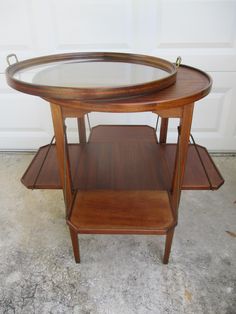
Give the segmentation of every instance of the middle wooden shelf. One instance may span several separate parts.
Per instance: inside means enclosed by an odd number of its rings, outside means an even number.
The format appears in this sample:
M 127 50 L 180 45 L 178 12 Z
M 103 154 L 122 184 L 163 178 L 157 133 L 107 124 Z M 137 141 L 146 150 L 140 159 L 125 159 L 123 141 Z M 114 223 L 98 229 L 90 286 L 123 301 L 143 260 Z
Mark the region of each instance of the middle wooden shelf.
M 174 167 L 176 150 L 177 144 L 158 144 L 155 135 L 154 129 L 146 126 L 100 126 L 93 129 L 88 143 L 82 144 L 69 144 L 68 148 L 70 160 L 72 177 L 73 189 L 90 190 L 104 189 L 109 190 L 170 190 L 171 186 Z M 60 180 L 57 162 L 55 145 L 52 145 L 48 151 L 48 146 L 41 147 L 28 168 L 22 178 L 22 183 L 29 188 L 61 188 Z M 196 149 L 193 145 L 189 145 L 188 155 L 185 174 L 182 189 L 210 189 L 209 183 L 198 155 Z M 204 147 L 198 146 L 198 150 L 204 163 L 211 181 L 212 189 L 217 189 L 224 181 L 207 151 Z

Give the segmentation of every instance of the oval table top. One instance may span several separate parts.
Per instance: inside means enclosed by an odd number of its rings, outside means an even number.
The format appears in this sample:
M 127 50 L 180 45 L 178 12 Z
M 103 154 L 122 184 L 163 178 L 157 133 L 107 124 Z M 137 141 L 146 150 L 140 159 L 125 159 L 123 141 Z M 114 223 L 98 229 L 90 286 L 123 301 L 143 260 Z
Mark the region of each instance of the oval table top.
M 212 80 L 208 74 L 198 69 L 185 65 L 181 65 L 178 69 L 176 83 L 167 88 L 144 95 L 117 99 L 97 100 L 90 100 L 86 101 L 62 99 L 55 99 L 45 98 L 49 101 L 66 107 L 79 109 L 84 111 L 111 112 L 139 112 L 160 110 L 181 107 L 192 103 L 205 97 L 210 92 L 212 85 Z
M 198 69 L 181 64 L 178 68 L 173 64 L 163 59 L 141 55 L 118 53 L 89 53 L 83 53 L 61 54 L 36 58 L 23 61 L 10 66 L 6 69 L 6 75 L 8 83 L 13 88 L 26 93 L 39 96 L 49 101 L 66 107 L 75 108 L 86 111 L 117 112 L 128 112 L 151 111 L 158 109 L 166 109 L 183 106 L 194 102 L 206 96 L 210 91 L 212 84 L 211 78 L 204 72 Z

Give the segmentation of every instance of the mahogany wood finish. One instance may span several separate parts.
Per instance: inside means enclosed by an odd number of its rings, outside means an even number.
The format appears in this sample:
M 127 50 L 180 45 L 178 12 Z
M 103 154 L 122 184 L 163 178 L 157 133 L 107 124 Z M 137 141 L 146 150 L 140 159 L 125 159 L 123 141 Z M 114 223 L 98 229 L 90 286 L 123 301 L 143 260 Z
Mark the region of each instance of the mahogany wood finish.
M 157 139 L 155 130 L 151 127 L 147 126 L 133 125 L 100 125 L 92 128 L 89 139 L 89 143 L 112 142 L 120 142 L 124 143 L 134 141 L 144 142 L 157 143 Z
M 53 144 L 43 165 L 42 163 L 47 147 L 41 148 L 21 180 L 27 187 L 48 188 L 62 188 L 64 193 L 66 209 L 67 223 L 70 229 L 72 243 L 76 262 L 80 261 L 79 247 L 77 233 L 161 234 L 167 235 L 163 263 L 168 263 L 174 231 L 178 217 L 178 209 L 182 188 L 209 189 L 210 184 L 204 173 L 203 167 L 195 148 L 189 142 L 194 103 L 208 94 L 212 84 L 211 78 L 205 73 L 189 66 L 182 65 L 177 69 L 172 63 L 154 57 L 117 53 L 95 53 L 91 52 L 48 56 L 24 61 L 8 67 L 6 73 L 8 84 L 17 90 L 44 98 L 50 102 L 57 147 Z M 64 86 L 60 87 L 31 84 L 15 79 L 14 74 L 20 70 L 39 64 L 46 64 L 53 62 L 78 61 L 78 59 L 85 61 L 111 61 L 142 64 L 162 68 L 170 74 L 162 79 L 141 84 L 111 88 L 79 88 Z M 147 127 L 129 126 L 111 126 L 94 128 L 87 144 L 84 120 L 84 115 L 90 111 L 111 112 L 136 112 L 153 111 L 162 117 L 160 143 L 158 143 L 153 129 Z M 217 188 L 224 182 L 206 150 L 199 146 L 199 152 L 206 168 L 213 188 Z M 66 137 L 65 122 L 66 117 L 78 117 L 80 144 L 68 145 Z M 180 121 L 178 145 L 166 144 L 168 121 L 172 117 L 178 117 Z M 41 168 L 41 174 L 36 172 Z M 35 184 L 35 177 L 39 178 Z
M 54 105 L 56 104 L 51 103 L 51 111 L 54 129 L 56 141 L 57 159 L 60 165 L 59 169 L 60 175 L 60 179 L 63 189 L 64 198 L 66 207 L 66 215 L 71 205 L 72 199 L 72 184 L 71 175 L 70 164 L 68 156 L 68 149 L 66 136 L 64 120 L 60 106 Z
M 181 118 L 182 116 L 182 111 L 183 111 L 182 107 L 175 107 L 173 108 L 169 108 L 159 109 L 153 110 L 153 113 L 155 113 L 159 115 L 160 117 L 165 118 L 170 118 L 168 117 L 177 118 Z
M 161 144 L 166 143 L 167 138 L 168 124 L 168 118 L 162 118 L 161 121 L 160 136 L 160 140 L 159 140 Z
M 67 118 L 80 118 L 84 117 L 84 115 L 88 113 L 87 111 L 83 111 L 79 109 L 67 107 L 68 106 L 61 106 L 62 114 L 64 119 Z
M 23 92 L 51 99 L 75 99 L 82 100 L 95 99 L 118 98 L 130 96 L 138 96 L 165 88 L 175 83 L 177 71 L 176 66 L 168 61 L 163 59 L 149 56 L 133 54 L 123 53 L 93 52 L 86 52 L 84 53 L 75 53 L 51 55 L 22 61 L 12 65 L 7 68 L 6 73 L 8 84 L 13 88 Z M 111 88 L 105 87 L 94 88 L 68 87 L 47 86 L 28 83 L 17 79 L 14 76 L 16 73 L 25 69 L 44 64 L 48 64 L 50 63 L 72 61 L 77 62 L 87 62 L 102 61 L 109 62 L 109 61 L 141 64 L 164 70 L 169 74 L 166 77 L 142 84 L 141 84 Z
M 154 129 L 146 126 L 121 126 L 107 125 L 92 128 L 88 144 L 86 146 L 78 144 L 69 144 L 68 148 L 70 159 L 72 179 L 74 189 L 79 189 L 84 190 L 88 185 L 94 189 L 105 188 L 110 189 L 115 186 L 123 188 L 122 184 L 138 189 L 155 189 L 161 185 L 161 177 L 157 178 L 160 173 L 160 159 L 162 155 L 167 171 L 165 176 L 168 181 L 167 186 L 171 187 L 171 179 L 174 169 L 177 144 L 166 144 L 158 145 Z M 59 170 L 56 154 L 55 145 L 52 145 L 47 158 L 35 183 L 35 179 L 41 166 L 48 147 L 46 146 L 40 148 L 22 178 L 22 182 L 27 188 L 44 189 L 61 189 Z M 188 153 L 184 178 L 182 185 L 182 190 L 207 190 L 211 189 L 205 173 L 195 148 L 192 144 L 188 146 Z M 210 156 L 205 148 L 197 145 L 199 152 L 209 176 L 214 190 L 218 189 L 222 185 L 224 181 Z M 119 159 L 115 148 L 119 149 L 119 142 L 121 146 L 128 148 L 128 155 L 122 154 Z M 108 176 L 118 166 L 119 176 Z M 139 146 L 144 147 L 143 156 L 137 149 L 137 141 L 139 142 Z M 148 166 L 143 167 L 144 159 L 144 155 Z M 123 183 L 118 184 L 119 177 L 123 178 Z M 105 185 L 104 178 L 110 178 Z M 100 176 L 103 180 L 94 180 Z M 141 166 L 134 167 L 134 162 Z M 132 175 L 135 179 L 132 186 Z M 87 171 L 93 167 L 93 172 Z M 100 142 L 104 146 L 98 146 Z M 133 174 L 129 171 L 133 168 Z M 101 162 L 105 166 L 101 167 Z M 126 159 L 127 155 L 131 157 Z M 113 143 L 112 147 L 109 143 Z
M 180 120 L 180 125 L 179 127 L 180 133 L 178 141 L 177 150 L 175 161 L 173 180 L 171 191 L 172 197 L 171 199 L 173 208 L 175 208 L 176 215 L 179 205 L 182 184 L 185 171 L 185 167 L 187 158 L 188 149 L 190 134 L 194 104 L 190 104 L 185 106 L 184 105 L 182 118 Z
M 80 263 L 80 257 L 79 242 L 77 234 L 77 231 L 70 227 L 69 229 L 70 231 L 71 238 L 72 244 L 74 255 L 75 261 L 76 263 Z
M 93 101 L 91 100 L 85 100 L 81 101 L 74 99 L 75 100 L 53 99 L 47 98 L 48 101 L 52 101 L 63 107 L 73 108 L 78 111 L 80 110 L 85 111 L 114 112 L 137 112 L 152 111 L 158 114 L 163 112 L 190 104 L 206 96 L 210 91 L 212 84 L 212 80 L 206 73 L 192 67 L 181 65 L 178 69 L 176 83 L 167 88 L 163 89 L 163 90 L 135 97 L 129 97 L 127 92 L 127 98 L 121 98 L 109 100 L 110 99 L 105 100 L 99 99 Z M 176 112 L 172 113 L 170 111 L 168 117 L 176 117 Z M 177 113 L 180 118 L 181 114 Z
M 74 228 L 80 233 L 115 234 L 165 234 L 167 230 L 176 224 L 169 201 L 169 197 L 167 191 L 149 190 L 116 190 L 118 191 L 110 190 L 91 190 L 87 191 L 78 191 L 74 201 L 72 210 L 67 223 Z
M 82 143 L 86 143 L 87 139 L 86 141 L 86 132 L 85 121 L 85 117 L 83 116 L 84 117 L 77 118 L 78 127 L 79 135 L 79 142 Z
M 85 233 L 108 234 L 154 234 L 159 235 L 166 234 L 166 240 L 165 251 L 163 261 L 164 265 L 168 263 L 175 226 L 176 222 L 170 205 L 168 193 L 165 191 L 112 191 L 79 191 L 74 202 L 71 214 L 67 222 L 69 226 L 72 242 L 73 251 L 76 263 L 80 263 L 79 245 L 77 233 L 87 234 Z
M 163 260 L 163 264 L 168 264 L 169 260 L 170 253 L 172 244 L 173 236 L 174 236 L 174 232 L 175 228 L 171 228 L 173 229 L 168 230 L 166 237 L 165 250 Z

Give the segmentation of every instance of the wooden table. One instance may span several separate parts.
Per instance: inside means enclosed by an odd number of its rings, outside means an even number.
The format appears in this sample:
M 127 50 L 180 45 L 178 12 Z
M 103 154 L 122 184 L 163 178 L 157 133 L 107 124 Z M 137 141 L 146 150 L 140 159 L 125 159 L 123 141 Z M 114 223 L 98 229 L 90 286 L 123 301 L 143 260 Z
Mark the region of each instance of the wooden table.
M 178 210 L 182 189 L 218 189 L 224 181 L 206 149 L 198 145 L 189 144 L 194 102 L 204 97 L 209 93 L 212 83 L 210 78 L 206 73 L 185 65 L 176 66 L 164 60 L 152 57 L 128 54 L 108 53 L 78 53 L 49 56 L 23 61 L 10 66 L 7 70 L 7 79 L 10 86 L 23 92 L 39 96 L 50 102 L 56 142 L 40 148 L 22 178 L 22 183 L 27 187 L 33 189 L 63 189 L 66 211 L 66 221 L 69 226 L 76 263 L 80 261 L 78 233 L 89 234 L 148 234 L 167 235 L 163 262 L 168 263 L 173 235 L 178 219 Z M 161 117 L 161 122 L 159 138 L 157 138 L 155 129 L 148 126 L 129 125 L 102 125 L 92 128 L 88 141 L 86 137 L 85 115 L 91 112 L 145 112 L 150 111 Z M 68 144 L 65 123 L 67 117 L 78 119 L 79 144 Z M 167 143 L 168 122 L 169 118 L 177 118 L 179 122 L 177 143 Z M 84 81 L 89 80 L 89 85 L 82 86 Z M 127 80 L 126 71 L 132 74 Z M 58 81 L 58 77 L 63 77 L 63 81 Z M 92 67 L 89 72 L 87 66 Z M 161 74 L 156 72 L 160 68 Z M 105 77 L 104 82 L 99 80 Z M 82 72 L 82 66 L 86 71 Z

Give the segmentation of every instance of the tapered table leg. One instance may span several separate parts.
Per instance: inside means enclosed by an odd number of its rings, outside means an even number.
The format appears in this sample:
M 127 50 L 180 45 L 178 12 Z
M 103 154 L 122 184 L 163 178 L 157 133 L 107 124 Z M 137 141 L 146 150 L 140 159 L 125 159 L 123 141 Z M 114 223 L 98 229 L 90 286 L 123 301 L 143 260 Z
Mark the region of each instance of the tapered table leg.
M 80 259 L 79 244 L 78 235 L 76 231 L 74 231 L 70 226 L 70 232 L 72 244 L 74 256 L 76 263 L 80 263 Z
M 61 184 L 63 188 L 64 197 L 66 209 L 66 215 L 67 217 L 70 208 L 73 196 L 72 181 L 71 176 L 70 161 L 67 142 L 65 126 L 65 122 L 63 116 L 61 107 L 57 104 L 51 103 L 51 110 L 56 141 L 57 157 L 58 161 Z
M 165 264 L 168 264 L 170 254 L 172 243 L 174 233 L 174 229 L 176 228 L 173 228 L 169 230 L 166 236 L 165 249 L 163 260 L 164 265 Z

